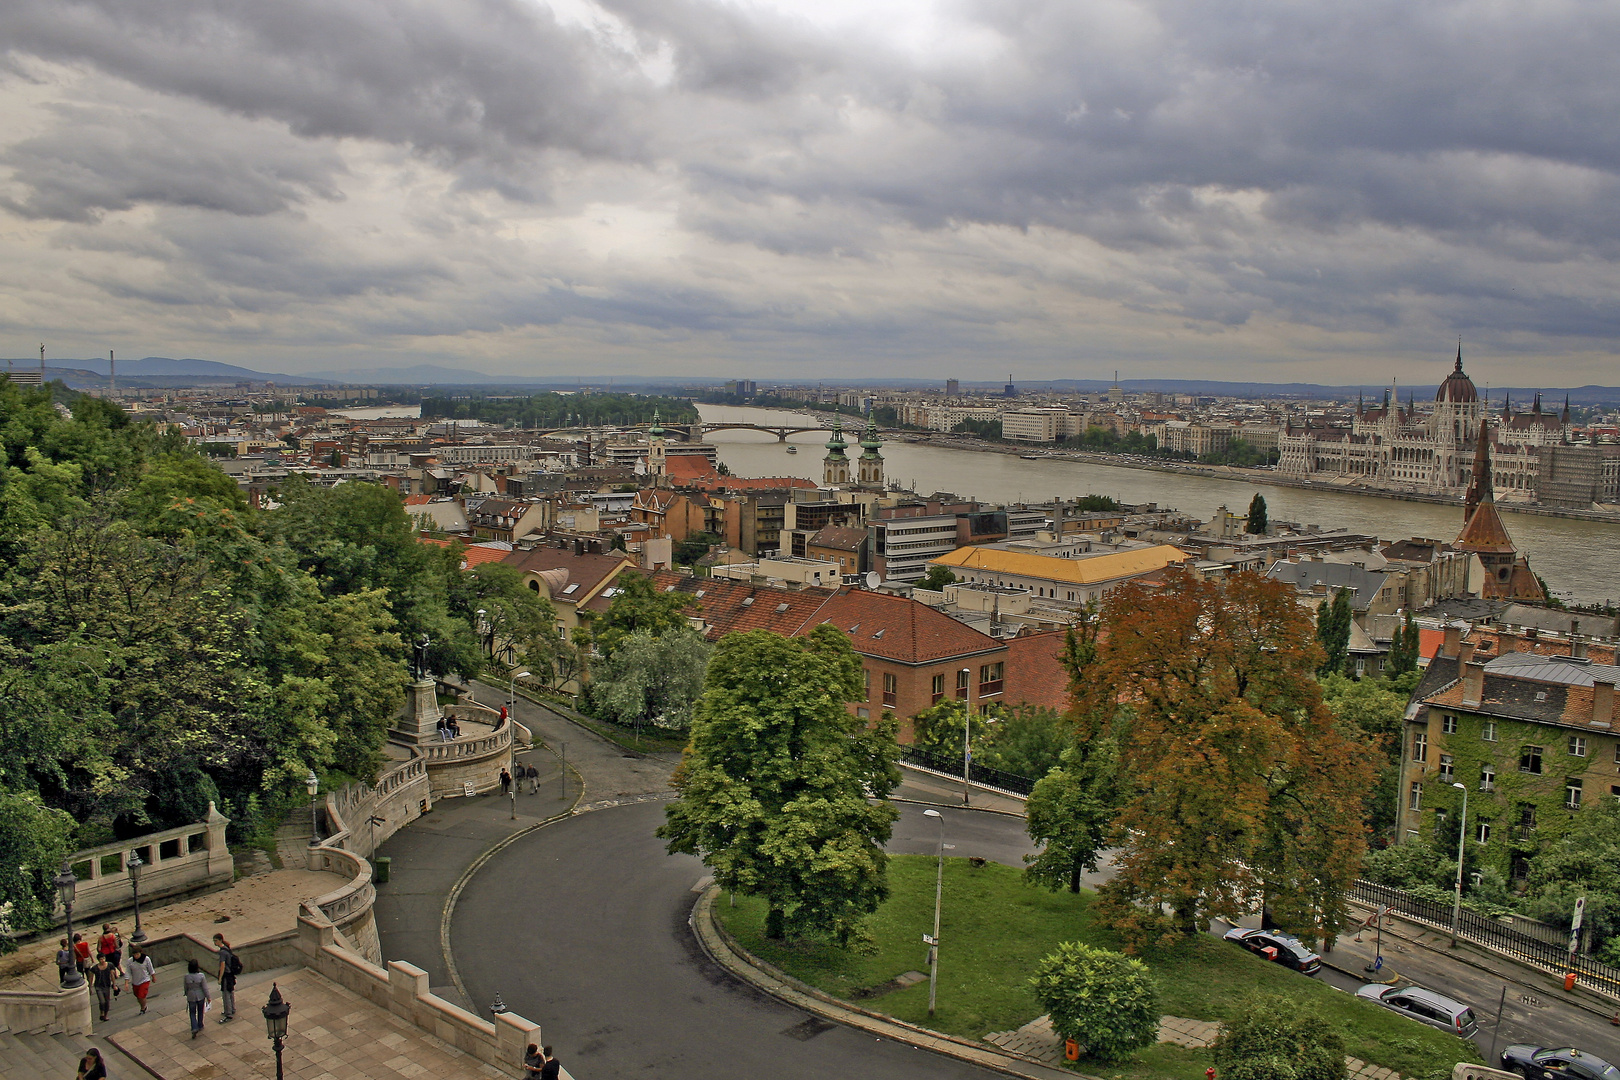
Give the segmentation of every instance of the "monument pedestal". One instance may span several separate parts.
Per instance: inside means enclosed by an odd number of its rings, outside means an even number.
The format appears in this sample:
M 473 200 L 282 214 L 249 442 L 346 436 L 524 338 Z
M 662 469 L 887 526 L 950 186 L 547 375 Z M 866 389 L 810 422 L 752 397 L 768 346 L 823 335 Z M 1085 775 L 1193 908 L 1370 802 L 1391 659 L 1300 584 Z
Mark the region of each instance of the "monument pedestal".
M 440 741 L 437 725 L 442 716 L 437 703 L 437 683 L 430 679 L 418 679 L 409 686 L 407 700 L 403 714 L 389 730 L 389 741 L 411 747 Z

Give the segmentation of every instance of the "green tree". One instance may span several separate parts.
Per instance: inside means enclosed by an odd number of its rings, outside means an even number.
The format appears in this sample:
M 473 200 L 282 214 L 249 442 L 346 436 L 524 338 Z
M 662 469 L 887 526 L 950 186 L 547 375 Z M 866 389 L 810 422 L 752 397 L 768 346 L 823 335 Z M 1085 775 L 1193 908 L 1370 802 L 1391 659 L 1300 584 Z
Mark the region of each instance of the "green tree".
M 1572 816 L 1568 830 L 1539 853 L 1531 864 L 1524 898 L 1518 906 L 1520 912 L 1567 930 L 1571 924 L 1576 899 L 1585 895 L 1587 902 L 1583 922 L 1597 953 L 1620 961 L 1620 800 L 1604 799 L 1582 809 Z
M 563 645 L 551 602 L 526 585 L 522 572 L 503 563 L 487 562 L 463 572 L 451 572 L 448 589 L 451 614 L 469 622 L 483 634 L 487 653 L 504 663 L 553 673 Z M 458 563 L 464 549 L 458 542 L 449 549 Z
M 592 634 L 598 649 L 604 657 L 610 657 L 624 640 L 638 631 L 656 635 L 687 626 L 687 611 L 694 603 L 686 593 L 659 591 L 650 577 L 640 573 L 626 572 L 613 581 L 617 591 L 608 609 L 595 621 Z
M 1420 635 L 1411 610 L 1407 609 L 1402 627 L 1397 629 L 1392 639 L 1387 661 L 1386 674 L 1390 676 L 1403 675 L 1417 670 L 1420 653 Z
M 1334 672 L 1320 678 L 1324 704 L 1341 724 L 1378 751 L 1376 780 L 1364 796 L 1365 815 L 1370 830 L 1374 836 L 1392 835 L 1396 823 L 1395 804 L 1401 759 L 1401 733 L 1408 695 L 1400 691 L 1396 679 L 1371 679 L 1355 680 Z
M 957 580 L 956 575 L 946 566 L 931 566 L 922 579 L 917 582 L 917 586 L 926 589 L 938 591 Z
M 678 564 L 690 566 L 706 556 L 714 546 L 722 542 L 722 537 L 706 531 L 692 534 L 674 545 L 674 559 Z
M 913 745 L 937 754 L 961 756 L 964 749 L 964 725 L 971 725 L 969 736 L 974 747 L 982 747 L 989 730 L 988 717 L 981 713 L 969 714 L 965 701 L 952 697 L 946 697 L 913 717 Z
M 646 631 L 636 631 L 621 641 L 618 648 L 599 668 L 592 684 L 591 703 L 596 714 L 626 727 L 652 723 L 662 728 L 681 731 L 690 727 L 693 710 L 702 694 L 708 662 L 712 648 L 700 633 L 686 626 L 656 635 Z
M 1157 988 L 1144 962 L 1079 942 L 1065 942 L 1038 963 L 1029 985 L 1038 1001 L 1050 1014 L 1053 1028 L 1061 1038 L 1074 1040 L 1088 1059 L 1107 1064 L 1122 1061 L 1135 1051 L 1157 1042 L 1160 1013 Z
M 1097 870 L 1099 853 L 1110 841 L 1113 822 L 1123 803 L 1116 744 L 1106 737 L 1064 750 L 1061 764 L 1037 782 L 1026 803 L 1027 830 L 1032 841 L 1042 847 L 1038 854 L 1025 856 L 1027 879 L 1053 890 L 1064 889 L 1078 894 L 1083 873 Z
M 70 854 L 74 821 L 68 814 L 42 805 L 35 795 L 0 792 L 0 954 L 16 950 L 14 934 L 49 928 L 57 897 L 53 879 L 64 859 Z
M 1292 998 L 1258 998 L 1242 1005 L 1234 1019 L 1224 1022 L 1212 1050 L 1216 1069 L 1222 1080 L 1344 1080 L 1347 1074 L 1345 1044 L 1341 1032 L 1311 1005 Z
M 1245 531 L 1250 534 L 1257 535 L 1265 535 L 1269 528 L 1268 510 L 1266 500 L 1262 494 L 1256 493 L 1253 497 L 1248 509 Z
M 844 947 L 864 936 L 864 920 L 888 895 L 886 844 L 898 813 L 886 798 L 899 781 L 894 721 L 866 724 L 850 715 L 845 703 L 857 699 L 862 685 L 861 666 L 845 635 L 826 624 L 795 640 L 766 631 L 733 633 L 720 641 L 710 662 L 704 694 L 695 712 L 689 744 L 673 782 L 679 793 L 658 833 L 670 850 L 703 858 L 722 887 L 763 898 L 768 906 L 766 930 L 771 937 L 820 935 Z
M 1316 636 L 1324 651 L 1324 658 L 1318 670 L 1321 676 L 1344 671 L 1348 660 L 1348 645 L 1351 631 L 1352 611 L 1349 589 L 1339 589 L 1330 600 L 1322 601 L 1317 610 Z
M 1058 765 L 1063 754 L 1074 742 L 1073 722 L 1050 707 L 1022 703 L 1011 708 L 994 706 L 987 737 L 974 748 L 974 760 L 987 766 L 1026 777 L 1039 778 Z

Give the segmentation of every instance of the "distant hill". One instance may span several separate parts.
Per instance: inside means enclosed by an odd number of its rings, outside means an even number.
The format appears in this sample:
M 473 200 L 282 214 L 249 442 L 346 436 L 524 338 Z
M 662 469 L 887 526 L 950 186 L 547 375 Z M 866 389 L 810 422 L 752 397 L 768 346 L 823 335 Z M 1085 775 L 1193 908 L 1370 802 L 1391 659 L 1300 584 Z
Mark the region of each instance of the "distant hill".
M 258 382 L 274 382 L 280 385 L 308 385 L 323 384 L 332 380 L 313 376 L 263 372 L 223 363 L 198 359 L 177 359 L 161 357 L 148 357 L 135 360 L 121 360 L 117 363 L 119 383 L 129 386 L 173 386 L 231 384 L 247 381 Z M 47 361 L 46 378 L 62 378 L 71 385 L 91 379 L 95 385 L 105 385 L 109 366 L 107 359 L 53 359 Z M 6 361 L 18 370 L 37 370 L 39 361 L 18 359 Z

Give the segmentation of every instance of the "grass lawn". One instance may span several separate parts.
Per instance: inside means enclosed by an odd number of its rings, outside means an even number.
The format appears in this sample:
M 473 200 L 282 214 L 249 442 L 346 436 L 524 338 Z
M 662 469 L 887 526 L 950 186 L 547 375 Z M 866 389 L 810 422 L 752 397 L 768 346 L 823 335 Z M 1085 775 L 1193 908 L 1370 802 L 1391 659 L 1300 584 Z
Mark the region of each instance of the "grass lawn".
M 1113 933 L 1091 922 L 1091 893 L 1054 893 L 1024 884 L 1021 871 L 991 863 L 975 870 L 963 859 L 946 859 L 937 1014 L 927 1016 L 928 982 L 861 1001 L 864 1006 L 937 1030 L 972 1039 L 1021 1026 L 1043 1012 L 1025 985 L 1037 962 L 1063 940 L 1076 940 L 1114 949 L 1121 945 Z M 1262 992 L 1314 1003 L 1343 1028 L 1349 1054 L 1422 1080 L 1447 1078 L 1455 1062 L 1480 1060 L 1472 1044 L 1412 1022 L 1206 935 L 1171 953 L 1144 955 L 1157 980 L 1164 1014 L 1219 1021 L 1237 1013 L 1250 993 Z M 806 982 L 839 997 L 883 984 L 909 970 L 927 972 L 927 949 L 921 935 L 932 930 L 936 859 L 928 856 L 895 856 L 890 859 L 891 898 L 871 919 L 878 951 L 860 956 L 818 944 L 770 942 L 763 937 L 764 904 L 751 897 L 738 897 L 734 909 L 722 895 L 714 909 L 733 936 L 751 952 Z M 1210 1063 L 1208 1053 L 1162 1045 L 1143 1052 L 1123 1070 L 1085 1066 L 1090 1073 L 1153 1080 L 1196 1076 Z

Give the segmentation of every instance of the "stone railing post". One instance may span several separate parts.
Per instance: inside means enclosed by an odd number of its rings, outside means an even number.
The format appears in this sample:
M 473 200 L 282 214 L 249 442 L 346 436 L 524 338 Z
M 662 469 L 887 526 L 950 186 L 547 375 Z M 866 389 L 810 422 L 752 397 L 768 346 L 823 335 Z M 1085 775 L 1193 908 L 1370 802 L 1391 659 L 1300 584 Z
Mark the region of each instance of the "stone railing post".
M 229 820 L 219 813 L 213 801 L 210 801 L 207 815 L 204 821 L 208 828 L 206 844 L 208 855 L 208 873 L 210 877 L 225 875 L 234 876 L 233 860 L 227 845 L 226 832 Z
M 524 1054 L 529 1044 L 543 1045 L 540 1024 L 513 1013 L 495 1015 L 497 1051 L 499 1058 L 498 1066 L 509 1072 L 523 1060 Z
M 405 1019 L 415 1021 L 417 999 L 430 995 L 429 976 L 424 970 L 403 961 L 392 961 L 387 964 L 391 1011 Z

